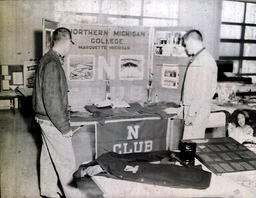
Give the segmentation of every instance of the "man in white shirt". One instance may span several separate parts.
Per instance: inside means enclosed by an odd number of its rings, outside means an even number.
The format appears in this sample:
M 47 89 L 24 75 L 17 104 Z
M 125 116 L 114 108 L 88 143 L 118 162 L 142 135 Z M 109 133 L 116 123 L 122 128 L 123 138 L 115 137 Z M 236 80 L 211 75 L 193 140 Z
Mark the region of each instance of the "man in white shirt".
M 204 138 L 205 134 L 206 125 L 210 114 L 211 101 L 215 93 L 217 85 L 217 66 L 215 60 L 203 46 L 203 38 L 201 33 L 197 30 L 190 30 L 184 35 L 183 40 L 183 45 L 186 49 L 187 54 L 192 57 L 190 62 L 186 70 L 182 90 L 182 96 L 181 100 L 183 107 L 185 126 L 184 128 L 183 139 L 187 139 Z

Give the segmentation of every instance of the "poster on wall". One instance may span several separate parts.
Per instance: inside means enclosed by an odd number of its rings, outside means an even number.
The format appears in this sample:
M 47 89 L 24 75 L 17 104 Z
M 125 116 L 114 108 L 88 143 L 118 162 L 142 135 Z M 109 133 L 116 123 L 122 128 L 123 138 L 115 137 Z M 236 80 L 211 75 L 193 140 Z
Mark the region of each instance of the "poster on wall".
M 13 72 L 12 75 L 13 84 L 16 85 L 23 85 L 24 81 L 23 83 L 23 73 L 21 72 Z
M 38 65 L 39 65 L 39 61 L 24 61 L 23 73 L 24 77 L 24 89 L 25 95 L 32 95 L 32 91 L 34 86 L 35 77 L 35 73 Z
M 159 31 L 157 32 L 156 32 L 154 44 L 154 54 L 158 56 L 170 56 L 185 57 L 186 55 L 184 47 L 182 45 L 182 38 L 185 33 L 185 31 Z
M 119 67 L 119 76 L 120 80 L 143 80 L 144 74 L 144 56 L 142 55 L 122 55 L 120 56 Z
M 73 104 L 83 106 L 87 104 L 94 104 L 99 101 L 103 101 L 107 98 L 114 100 L 118 97 L 118 99 L 123 100 L 127 103 L 137 101 L 143 102 L 147 101 L 147 91 L 145 88 L 148 83 L 148 72 L 149 68 L 152 64 L 152 60 L 149 56 L 150 50 L 151 49 L 150 36 L 151 32 L 149 27 L 131 26 L 92 25 L 78 24 L 58 24 L 70 29 L 72 33 L 72 39 L 76 45 L 72 45 L 69 52 L 69 56 L 63 67 L 65 70 L 68 80 L 68 84 L 71 88 L 71 91 L 76 90 L 77 95 L 71 94 L 69 100 Z M 88 89 L 98 89 L 98 92 L 92 91 L 92 95 L 85 94 L 87 99 L 80 102 L 77 96 L 82 93 L 88 93 Z M 128 94 L 129 90 L 141 90 L 134 94 Z M 118 90 L 122 90 L 120 94 L 111 95 Z M 110 91 L 106 85 L 106 81 L 109 81 Z
M 95 81 L 102 80 L 108 80 L 115 81 L 115 83 L 119 84 L 121 80 L 128 80 L 131 85 L 133 80 L 145 81 L 147 80 L 148 61 L 149 43 L 149 28 L 143 27 L 132 27 L 110 26 L 84 25 L 67 25 L 67 27 L 71 29 L 72 34 L 72 38 L 77 45 L 72 46 L 70 52 L 71 55 L 95 55 Z
M 177 89 L 179 85 L 179 68 L 177 64 L 163 64 L 161 76 L 161 84 L 163 88 L 168 88 Z
M 69 80 L 72 81 L 90 81 L 94 80 L 95 72 L 95 57 L 92 55 L 70 55 L 68 58 L 68 66 Z

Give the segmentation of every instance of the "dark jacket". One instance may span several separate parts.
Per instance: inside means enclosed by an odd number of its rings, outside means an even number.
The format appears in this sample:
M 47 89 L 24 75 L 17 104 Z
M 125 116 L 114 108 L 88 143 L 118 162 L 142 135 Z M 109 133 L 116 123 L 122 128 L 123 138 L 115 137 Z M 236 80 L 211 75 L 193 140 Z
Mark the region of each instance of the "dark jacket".
M 96 160 L 91 162 L 87 164 L 82 164 L 77 171 L 73 174 L 74 178 L 80 178 L 86 176 L 86 169 L 91 166 L 98 165 L 103 169 L 103 172 L 95 174 L 112 178 L 137 182 L 178 188 L 184 188 L 205 189 L 209 187 L 211 179 L 211 172 L 205 171 L 198 167 L 187 167 L 170 164 L 153 164 L 149 162 L 159 161 L 166 157 L 170 158 L 172 151 L 153 151 L 155 152 L 141 153 L 119 154 L 112 152 L 108 152 L 101 155 Z
M 68 87 L 66 77 L 59 57 L 57 53 L 50 49 L 42 58 L 36 72 L 35 77 L 35 83 L 33 91 L 33 108 L 38 118 L 46 120 L 50 120 L 56 128 L 64 134 L 71 130 L 69 119 L 70 118 L 68 108 L 68 97 L 67 93 L 68 91 Z

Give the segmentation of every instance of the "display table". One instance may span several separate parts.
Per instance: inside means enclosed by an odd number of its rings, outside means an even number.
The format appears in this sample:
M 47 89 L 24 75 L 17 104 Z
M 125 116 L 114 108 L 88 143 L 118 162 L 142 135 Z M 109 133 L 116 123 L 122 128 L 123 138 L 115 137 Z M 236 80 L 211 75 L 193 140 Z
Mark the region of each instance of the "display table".
M 93 176 L 92 179 L 99 188 L 101 190 L 96 191 L 104 197 L 111 198 L 134 198 L 138 197 L 149 198 L 189 197 L 235 197 L 254 198 L 256 193 L 256 180 L 255 182 L 256 174 L 256 170 L 251 170 L 249 171 L 242 171 L 230 173 L 224 173 L 220 175 L 215 175 L 213 172 L 211 179 L 210 186 L 206 189 L 201 190 L 188 188 L 178 188 L 155 185 L 128 181 L 109 178 L 102 176 Z M 83 193 L 87 193 L 86 187 L 87 183 L 87 179 L 83 178 L 83 181 L 80 180 L 79 187 Z M 208 168 L 196 160 L 195 165 L 202 165 L 203 170 L 211 172 Z M 92 184 L 88 185 L 91 186 Z
M 174 188 L 152 185 L 112 179 L 101 176 L 95 176 L 91 179 L 96 183 L 100 190 L 98 190 L 98 195 L 100 198 L 101 190 L 105 197 L 162 197 L 200 197 L 219 196 L 226 197 L 230 195 L 238 195 L 238 197 L 246 196 L 244 197 L 253 197 L 255 192 L 249 188 L 241 185 L 240 180 L 236 178 L 237 174 L 233 174 L 234 176 L 230 178 L 231 177 L 223 175 L 221 176 L 217 176 L 213 174 L 210 187 L 205 190 L 183 189 Z M 75 134 L 72 139 L 77 166 L 77 169 L 82 163 L 91 161 L 95 156 L 96 141 L 95 130 L 97 124 L 104 124 L 114 122 L 118 124 L 119 123 L 127 121 L 136 122 L 142 120 L 146 120 L 155 119 L 162 120 L 163 116 L 162 114 L 128 112 L 128 118 L 124 115 L 127 113 L 122 113 L 117 111 L 115 115 L 107 116 L 102 119 L 101 117 L 93 116 L 87 112 L 78 112 L 72 115 L 71 120 L 71 126 L 77 126 L 84 125 L 84 127 Z M 170 148 L 177 147 L 178 140 L 180 139 L 182 134 L 179 134 L 172 132 L 177 130 L 170 126 L 175 116 L 172 115 L 166 118 L 170 121 L 167 128 L 167 133 L 166 144 Z M 212 114 L 210 120 L 215 120 L 219 118 L 218 126 L 222 126 L 225 125 L 225 116 L 221 113 Z M 86 186 L 90 185 L 92 189 L 98 189 L 90 182 L 80 181 L 78 187 L 86 194 L 88 190 Z M 250 174 L 256 174 L 256 171 L 250 171 Z M 215 124 L 217 123 L 212 123 L 213 128 Z M 245 174 L 248 172 L 244 172 L 241 174 Z M 208 168 L 202 167 L 206 170 Z
M 209 187 L 205 189 L 201 190 L 189 188 L 178 188 L 134 182 L 109 178 L 102 176 L 92 176 L 93 180 L 104 194 L 104 197 L 146 197 L 154 198 L 171 197 L 246 197 L 244 198 L 255 197 L 256 191 L 256 175 L 255 162 L 256 158 L 254 153 L 250 151 L 244 146 L 240 144 L 231 138 L 215 138 L 211 139 L 207 139 L 185 140 L 188 141 L 197 142 L 197 156 L 200 161 L 196 159 L 195 164 L 198 165 L 202 165 L 202 169 L 212 173 Z M 219 168 L 214 170 L 217 164 Z M 231 163 L 233 167 L 229 167 Z M 222 170 L 218 169 L 222 166 Z M 140 170 L 142 174 L 144 170 Z M 223 157 L 227 155 L 227 158 Z M 122 163 L 121 159 L 119 163 Z M 158 174 L 156 170 L 155 174 Z M 207 154 L 208 158 L 205 157 Z M 236 165 L 240 164 L 240 166 Z
M 149 109 L 142 109 L 136 110 L 133 108 L 121 109 L 116 109 L 103 111 L 102 116 L 93 116 L 86 112 L 77 112 L 71 115 L 71 125 L 76 126 L 85 125 L 73 136 L 72 140 L 75 153 L 76 162 L 78 166 L 85 161 L 90 161 L 104 152 L 112 150 L 121 153 L 125 153 L 137 151 L 138 152 L 144 152 L 157 150 L 176 149 L 178 148 L 178 143 L 182 136 L 182 126 L 183 128 L 182 120 L 175 118 L 175 115 L 168 115 L 155 112 L 149 113 Z M 108 112 L 112 116 L 105 116 Z
M 164 118 L 157 114 L 152 113 L 148 113 L 141 111 L 139 112 L 132 108 L 127 111 L 123 109 L 114 109 L 114 115 L 108 116 L 104 116 L 106 114 L 102 114 L 103 116 L 94 116 L 86 111 L 73 113 L 71 116 L 71 126 L 77 126 L 84 125 L 79 131 L 75 133 L 72 139 L 77 168 L 83 163 L 92 161 L 95 157 L 97 146 L 97 125 L 105 125 L 110 128 L 113 126 L 117 127 L 117 131 L 121 127 L 125 128 L 127 123 L 134 123 L 138 124 L 150 122 L 154 122 L 160 126 L 160 128 L 166 129 L 166 135 L 163 139 L 163 137 L 155 144 L 159 145 L 153 149 L 167 149 L 168 146 L 172 148 L 177 147 L 177 144 L 182 134 L 177 132 L 181 131 L 179 123 L 175 124 L 174 115 L 170 115 Z M 80 180 L 76 182 L 80 190 L 88 197 L 103 197 L 103 193 L 98 187 L 95 182 L 90 179 L 85 179 L 81 178 Z M 111 135 L 105 135 L 106 133 L 104 130 L 103 139 L 104 141 L 105 137 L 110 137 L 111 141 Z M 143 129 L 145 130 L 144 136 L 151 133 L 147 133 L 147 129 Z M 156 131 L 155 135 L 159 135 L 159 131 Z M 165 119 L 167 124 L 162 124 Z M 175 131 L 178 133 L 173 133 L 170 131 Z M 148 137 L 152 136 L 152 132 Z M 169 141 L 171 137 L 173 141 Z M 108 113 L 106 110 L 104 113 Z M 124 134 L 124 140 L 126 135 Z M 150 137 L 156 139 L 156 137 Z M 141 127 L 146 127 L 142 125 Z M 135 139 L 133 143 L 136 141 Z
M 255 197 L 256 192 L 256 188 L 251 187 L 240 184 L 242 179 L 244 183 L 245 182 L 250 183 L 254 182 L 255 185 L 254 179 L 256 175 L 256 171 L 247 171 L 249 172 L 227 174 L 220 176 L 212 175 L 210 186 L 206 189 L 202 190 L 193 189 L 175 188 L 146 184 L 114 179 L 108 178 L 101 176 L 93 176 L 92 179 L 99 187 L 104 193 L 104 197 L 110 198 L 116 198 L 120 197 L 125 198 L 141 198 L 139 197 L 148 198 L 158 198 L 181 197 L 239 197 L 251 198 Z M 205 167 L 203 166 L 203 169 L 210 171 Z M 253 175 L 250 179 L 248 175 Z M 247 176 L 247 178 L 246 180 L 244 176 Z
M 233 102 L 235 103 L 230 102 L 222 103 L 218 103 L 216 100 L 212 105 L 211 109 L 215 111 L 224 110 L 230 113 L 231 114 L 237 109 L 241 109 L 256 110 L 256 107 L 241 103 L 237 103 Z
M 72 139 L 74 145 L 77 163 L 78 166 L 85 161 L 90 161 L 95 157 L 97 140 L 97 124 L 100 129 L 102 125 L 106 125 L 110 129 L 114 129 L 110 127 L 115 127 L 118 134 L 118 130 L 123 130 L 127 135 L 125 127 L 122 123 L 136 123 L 144 121 L 144 126 L 149 125 L 152 119 L 155 123 L 162 122 L 163 120 L 167 120 L 167 124 L 162 124 L 161 128 L 166 127 L 166 138 L 163 143 L 163 139 L 155 144 L 162 145 L 154 148 L 156 150 L 163 149 L 167 149 L 174 150 L 178 149 L 178 142 L 182 137 L 183 125 L 182 120 L 177 119 L 175 114 L 167 114 L 163 113 L 162 109 L 168 105 L 159 103 L 160 105 L 145 107 L 147 108 L 143 108 L 137 104 L 131 105 L 131 108 L 104 109 L 101 112 L 101 114 L 96 111 L 95 115 L 86 111 L 76 112 L 71 115 L 71 126 L 79 126 L 84 125 L 74 136 Z M 226 123 L 226 118 L 224 112 L 214 112 L 216 113 L 211 113 L 208 125 L 209 128 L 220 127 L 224 127 Z M 154 138 L 158 139 L 159 133 L 157 127 L 155 133 L 155 134 L 145 131 L 149 134 L 146 140 L 146 134 L 144 134 L 143 141 Z M 115 137 L 115 135 L 105 132 L 106 135 Z M 120 138 L 125 140 L 128 136 L 119 136 Z M 139 129 L 142 130 L 151 130 L 144 127 Z M 134 141 L 131 144 L 140 145 Z M 123 149 L 124 142 L 120 142 Z M 104 149 L 110 151 L 110 147 Z M 120 144 L 116 148 L 120 149 Z M 154 128 L 155 124 L 151 127 Z M 142 146 L 145 146 L 144 142 Z M 160 120 L 156 121 L 153 120 Z
M 0 92 L 0 101 L 5 100 L 9 100 L 10 102 L 10 109 L 12 109 L 15 114 L 15 108 L 18 108 L 19 105 L 18 98 L 22 95 L 18 93 L 13 90 L 7 90 L 9 91 L 4 91 Z

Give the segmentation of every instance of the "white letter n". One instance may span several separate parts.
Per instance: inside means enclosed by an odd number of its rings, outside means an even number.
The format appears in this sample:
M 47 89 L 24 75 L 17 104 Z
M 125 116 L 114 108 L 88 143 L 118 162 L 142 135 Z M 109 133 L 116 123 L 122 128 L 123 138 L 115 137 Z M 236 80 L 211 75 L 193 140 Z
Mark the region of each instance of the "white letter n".
M 131 126 L 127 126 L 128 132 L 127 140 L 138 139 L 138 130 L 140 126 L 138 125 L 133 126 L 135 127 Z

